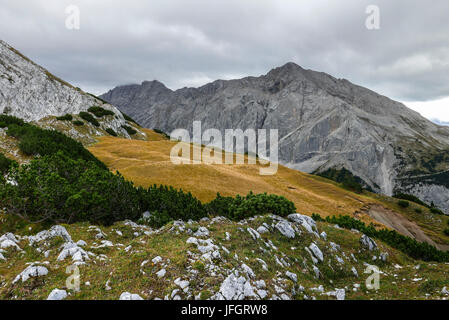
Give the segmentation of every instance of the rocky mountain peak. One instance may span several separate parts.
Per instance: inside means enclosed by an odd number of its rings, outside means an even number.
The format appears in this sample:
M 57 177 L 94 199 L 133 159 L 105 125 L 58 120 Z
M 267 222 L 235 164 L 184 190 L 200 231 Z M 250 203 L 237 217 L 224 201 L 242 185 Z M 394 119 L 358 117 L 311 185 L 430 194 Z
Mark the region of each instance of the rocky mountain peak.
M 85 125 L 90 129 L 83 132 L 90 131 L 88 139 L 98 135 L 104 135 L 107 129 L 111 129 L 121 136 L 127 138 L 131 137 L 124 128 L 128 124 L 121 112 L 115 107 L 102 101 L 96 97 L 81 90 L 54 75 L 3 41 L 0 41 L 0 113 L 16 116 L 30 122 L 32 121 L 39 122 L 46 127 L 54 127 L 53 119 L 48 119 L 68 114 L 77 115 L 94 106 L 99 106 L 114 113 L 109 119 L 104 118 L 100 126 Z M 82 139 L 79 132 L 72 125 L 67 133 L 77 139 Z
M 216 128 L 222 130 L 229 128 L 278 129 L 280 137 L 280 159 L 282 164 L 306 172 L 321 172 L 331 168 L 345 168 L 364 181 L 374 190 L 390 195 L 404 189 L 420 197 L 429 203 L 433 202 L 439 207 L 449 211 L 449 183 L 443 187 L 447 191 L 436 196 L 432 186 L 416 187 L 416 182 L 412 187 L 406 177 L 429 174 L 434 175 L 448 169 L 447 162 L 437 162 L 431 159 L 432 167 L 424 158 L 440 159 L 439 153 L 449 151 L 449 130 L 436 125 L 400 103 L 343 79 L 338 79 L 326 73 L 303 69 L 292 61 L 260 77 L 250 77 L 228 81 L 218 80 L 197 89 L 189 88 L 174 91 L 154 90 L 153 87 L 162 88 L 161 84 L 145 84 L 128 90 L 118 87 L 101 97 L 117 106 L 148 128 L 155 128 L 168 132 L 178 128 L 192 129 L 193 120 L 201 120 L 204 128 Z M 435 183 L 439 184 L 445 179 L 435 178 Z

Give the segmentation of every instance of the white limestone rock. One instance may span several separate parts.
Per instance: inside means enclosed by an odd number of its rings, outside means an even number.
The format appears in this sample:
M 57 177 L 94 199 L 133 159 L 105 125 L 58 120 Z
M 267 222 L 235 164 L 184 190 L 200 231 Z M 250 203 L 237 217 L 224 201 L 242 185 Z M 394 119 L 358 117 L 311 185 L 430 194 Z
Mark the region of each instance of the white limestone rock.
M 253 239 L 253 240 L 257 240 L 261 238 L 260 234 L 255 230 L 251 228 L 247 228 L 247 230 L 250 234 Z
M 54 225 L 50 230 L 46 230 L 38 233 L 37 235 L 33 236 L 29 236 L 28 238 L 30 245 L 32 245 L 36 243 L 39 243 L 46 240 L 52 239 L 56 237 L 60 237 L 66 242 L 72 242 L 72 239 L 70 235 L 64 227 L 59 225 Z
M 243 272 L 250 278 L 254 279 L 256 276 L 254 272 L 250 267 L 245 264 L 242 264 L 241 269 L 242 267 Z
M 47 300 L 63 300 L 67 298 L 67 293 L 65 290 L 55 289 L 49 294 Z
M 298 279 L 297 276 L 298 275 L 289 271 L 287 271 L 286 274 L 286 276 L 292 280 L 293 282 L 297 283 Z
M 122 293 L 119 299 L 120 300 L 126 301 L 126 300 L 130 301 L 129 300 L 137 301 L 144 300 L 140 295 L 136 294 L 132 294 L 128 292 L 123 292 L 125 293 Z
M 312 243 L 309 247 L 309 248 L 315 257 L 321 262 L 325 261 L 324 260 L 324 256 L 322 252 L 319 248 L 315 243 Z
M 20 280 L 25 283 L 28 279 L 33 278 L 45 276 L 49 273 L 47 268 L 42 266 L 30 265 L 15 278 L 12 283 L 15 284 Z
M 291 239 L 295 238 L 295 230 L 294 230 L 289 222 L 282 220 L 284 221 L 279 221 L 275 226 L 276 229 L 283 235 L 288 238 L 292 238 Z
M 162 269 L 156 273 L 157 277 L 159 278 L 163 278 L 166 274 L 166 269 Z
M 316 228 L 316 223 L 311 217 L 303 215 L 296 213 L 297 214 L 292 214 L 288 216 L 288 219 L 301 225 L 308 233 L 313 234 L 318 237 L 319 237 L 318 233 L 315 231 L 317 227 Z
M 88 260 L 90 260 L 88 253 L 84 249 L 80 247 L 76 244 L 72 242 L 67 242 L 69 243 L 64 244 L 61 252 L 57 258 L 58 261 L 64 261 L 66 258 L 71 257 L 73 262 L 78 265 L 83 264 Z
M 234 271 L 224 280 L 220 287 L 220 290 L 210 299 L 217 300 L 241 300 L 249 298 L 257 298 L 256 289 L 251 284 L 249 280 L 244 277 L 239 275 L 237 271 Z
M 377 249 L 378 247 L 375 241 L 366 235 L 362 235 L 360 239 L 360 244 L 361 242 L 362 247 L 370 251 L 373 251 Z

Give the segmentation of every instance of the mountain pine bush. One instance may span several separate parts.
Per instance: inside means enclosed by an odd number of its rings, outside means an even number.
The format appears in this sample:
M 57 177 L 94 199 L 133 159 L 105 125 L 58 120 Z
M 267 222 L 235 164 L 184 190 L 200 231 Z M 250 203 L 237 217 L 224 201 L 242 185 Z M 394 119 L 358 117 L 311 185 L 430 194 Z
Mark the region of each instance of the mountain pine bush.
M 99 128 L 100 124 L 90 113 L 85 112 L 81 112 L 79 115 L 81 118 Z
M 88 109 L 89 112 L 94 114 L 97 118 L 101 118 L 105 116 L 112 115 L 112 116 L 116 114 L 115 113 L 109 110 L 104 109 L 104 108 L 97 106 L 93 106 Z
M 127 181 L 119 174 L 114 174 L 91 161 L 86 161 L 82 159 L 74 159 L 61 151 L 35 159 L 29 164 L 11 169 L 8 175 L 14 184 L 4 183 L 0 184 L 0 201 L 9 214 L 14 214 L 30 222 L 57 223 L 72 223 L 83 221 L 108 225 L 120 220 L 129 219 L 137 220 L 142 212 L 139 194 L 141 191 L 133 186 L 131 182 Z
M 346 229 L 355 229 L 370 237 L 379 239 L 392 247 L 401 251 L 415 259 L 419 259 L 425 261 L 449 262 L 449 252 L 439 250 L 435 247 L 427 243 L 422 243 L 412 238 L 399 234 L 398 231 L 385 229 L 377 230 L 372 223 L 368 226 L 364 223 L 349 216 L 333 216 L 331 217 L 327 216 L 324 221 L 332 224 L 336 224 Z
M 106 166 L 89 152 L 81 143 L 76 141 L 60 132 L 53 130 L 45 130 L 30 124 L 25 123 L 22 125 L 18 125 L 13 120 L 13 124 L 8 124 L 7 134 L 19 140 L 19 147 L 20 151 L 27 155 L 34 156 L 44 156 L 54 154 L 60 151 L 64 151 L 66 154 L 75 159 L 82 159 L 95 162 L 100 167 L 106 169 Z
M 1 153 L 0 154 L 0 174 L 3 176 L 9 169 L 14 162 L 14 161 L 6 157 Z
M 112 136 L 116 137 L 118 136 L 116 132 L 111 128 L 108 128 L 107 130 L 106 128 L 106 132 L 110 134 Z
M 255 194 L 251 192 L 245 197 L 238 195 L 234 198 L 228 197 L 222 197 L 219 193 L 213 201 L 206 205 L 207 208 L 210 214 L 215 215 L 221 215 L 236 221 L 259 215 L 267 214 L 269 213 L 278 215 L 283 217 L 296 212 L 296 209 L 294 204 L 283 196 L 263 194 Z
M 73 120 L 73 116 L 70 114 L 66 114 L 66 115 L 59 117 L 57 117 L 57 120 L 62 121 L 71 121 Z
M 129 135 L 133 135 L 137 133 L 138 132 L 131 127 L 126 125 L 121 126 L 127 131 Z

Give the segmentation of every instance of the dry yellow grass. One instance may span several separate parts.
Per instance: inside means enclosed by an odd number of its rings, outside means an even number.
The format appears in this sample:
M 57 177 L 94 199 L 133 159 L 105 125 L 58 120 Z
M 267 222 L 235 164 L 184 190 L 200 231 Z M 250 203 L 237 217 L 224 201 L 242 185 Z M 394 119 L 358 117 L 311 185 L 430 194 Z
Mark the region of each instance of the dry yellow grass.
M 109 166 L 112 171 L 118 171 L 137 185 L 147 187 L 154 184 L 161 184 L 170 185 L 190 192 L 200 200 L 206 202 L 215 198 L 217 191 L 224 196 L 246 195 L 250 191 L 257 193 L 270 193 L 282 195 L 294 202 L 299 212 L 306 214 L 318 213 L 324 216 L 336 214 L 351 214 L 368 204 L 377 201 L 364 195 L 358 195 L 343 189 L 330 181 L 281 166 L 280 165 L 277 174 L 270 176 L 263 176 L 259 175 L 260 164 L 252 165 L 247 164 L 241 165 L 175 165 L 170 160 L 170 152 L 175 143 L 168 140 L 150 130 L 145 130 L 148 136 L 149 141 L 129 140 L 111 137 L 99 137 L 100 142 L 90 147 L 89 150 L 97 157 Z

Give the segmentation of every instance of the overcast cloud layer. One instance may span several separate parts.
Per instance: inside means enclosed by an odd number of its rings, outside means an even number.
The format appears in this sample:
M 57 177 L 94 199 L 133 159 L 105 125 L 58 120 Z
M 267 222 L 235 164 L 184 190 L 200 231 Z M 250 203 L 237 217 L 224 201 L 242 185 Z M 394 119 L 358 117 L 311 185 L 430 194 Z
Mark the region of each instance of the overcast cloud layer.
M 449 0 L 387 0 L 383 1 L 345 0 L 331 1 L 269 0 L 129 0 L 125 1 L 111 0 L 0 0 L 0 37 L 58 76 L 90 92 L 101 94 L 118 85 L 157 79 L 173 89 L 189 86 L 199 86 L 214 80 L 235 78 L 251 75 L 258 76 L 289 61 L 295 62 L 305 68 L 326 72 L 334 76 L 347 79 L 405 103 L 428 118 L 449 122 Z M 81 15 L 81 30 L 69 30 L 65 27 L 66 7 L 71 4 L 78 5 Z M 380 30 L 368 30 L 364 24 L 368 15 L 364 12 L 369 4 L 380 7 Z

